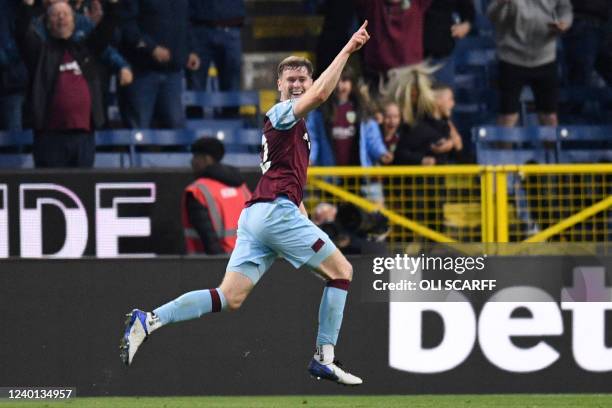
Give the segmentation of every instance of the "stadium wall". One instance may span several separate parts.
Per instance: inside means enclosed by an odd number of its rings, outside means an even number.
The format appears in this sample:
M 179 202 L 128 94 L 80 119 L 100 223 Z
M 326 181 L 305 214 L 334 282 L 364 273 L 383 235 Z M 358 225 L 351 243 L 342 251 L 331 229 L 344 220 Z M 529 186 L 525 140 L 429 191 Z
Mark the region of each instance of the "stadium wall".
M 454 339 L 450 346 L 472 336 L 466 355 L 439 352 L 445 334 L 444 319 L 431 310 L 422 312 L 423 304 L 403 303 L 400 312 L 388 303 L 368 301 L 363 292 L 372 274 L 371 258 L 350 258 L 355 268 L 355 276 L 339 342 L 338 357 L 346 360 L 351 370 L 365 378 L 365 385 L 350 389 L 312 380 L 306 372 L 306 365 L 313 352 L 318 306 L 324 282 L 304 270 L 296 271 L 283 261 L 278 261 L 261 281 L 242 309 L 230 315 L 217 314 L 159 330 L 143 347 L 130 368 L 122 367 L 117 350 L 124 314 L 134 307 L 150 309 L 187 291 L 218 285 L 227 263 L 225 258 L 196 258 L 160 257 L 155 259 L 88 259 L 64 260 L 8 259 L 0 262 L 0 386 L 75 386 L 79 396 L 118 395 L 252 395 L 275 394 L 354 394 L 612 392 L 612 373 L 609 367 L 612 345 L 612 315 L 610 310 L 580 325 L 568 310 L 561 310 L 554 301 L 537 314 L 524 308 L 511 315 L 520 326 L 534 318 L 530 335 L 507 338 L 515 350 L 532 351 L 524 357 L 528 363 L 547 352 L 558 353 L 552 364 L 533 372 L 511 372 L 494 364 L 481 347 L 484 338 L 499 335 L 495 327 L 482 324 L 481 302 L 451 304 L 451 309 L 464 311 L 465 322 L 456 320 L 462 336 Z M 429 358 L 433 366 L 447 365 L 446 369 L 428 374 L 390 368 L 390 333 L 403 329 L 406 347 L 415 342 L 433 354 Z M 577 362 L 589 350 L 576 349 L 576 332 L 605 342 L 600 351 L 602 370 L 586 369 Z M 407 325 L 403 318 L 412 310 L 418 310 L 422 317 L 422 325 Z M 560 319 L 561 327 L 551 330 L 548 322 Z M 559 290 L 559 283 L 553 283 L 550 290 Z M 544 277 L 535 280 L 547 286 Z M 403 348 L 401 341 L 392 347 Z

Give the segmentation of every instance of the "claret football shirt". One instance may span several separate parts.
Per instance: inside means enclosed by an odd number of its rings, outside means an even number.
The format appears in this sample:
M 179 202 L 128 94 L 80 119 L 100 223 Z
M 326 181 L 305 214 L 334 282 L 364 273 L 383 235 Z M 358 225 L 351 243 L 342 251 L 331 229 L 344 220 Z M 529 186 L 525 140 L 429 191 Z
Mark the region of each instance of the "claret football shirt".
M 304 119 L 297 119 L 293 111 L 294 100 L 287 100 L 277 104 L 267 112 L 264 121 L 262 140 L 261 162 L 262 176 L 251 198 L 246 204 L 247 207 L 256 202 L 272 201 L 280 195 L 285 195 L 299 207 L 303 197 L 303 189 L 306 182 L 306 174 L 309 161 L 310 141 Z

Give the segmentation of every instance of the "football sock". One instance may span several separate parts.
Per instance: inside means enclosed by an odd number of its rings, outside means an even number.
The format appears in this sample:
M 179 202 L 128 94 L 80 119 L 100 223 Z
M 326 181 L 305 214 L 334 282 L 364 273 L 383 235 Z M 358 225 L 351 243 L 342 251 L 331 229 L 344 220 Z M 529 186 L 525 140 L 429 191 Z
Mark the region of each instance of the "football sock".
M 212 312 L 218 312 L 226 308 L 226 301 L 221 290 L 217 289 L 198 290 L 186 293 L 175 299 L 157 308 L 153 312 L 159 319 L 161 325 L 199 318 L 203 315 Z
M 324 345 L 331 345 L 331 358 L 333 362 L 333 346 L 336 344 L 342 322 L 344 306 L 346 301 L 347 293 L 350 281 L 342 279 L 328 280 L 323 292 L 319 312 L 319 326 L 316 344 L 318 349 Z M 329 348 L 325 348 L 324 352 L 329 352 Z M 324 356 L 327 364 L 328 356 Z
M 320 363 L 325 365 L 333 363 L 335 357 L 334 352 L 334 346 L 330 344 L 326 344 L 317 346 L 316 351 L 314 357 Z

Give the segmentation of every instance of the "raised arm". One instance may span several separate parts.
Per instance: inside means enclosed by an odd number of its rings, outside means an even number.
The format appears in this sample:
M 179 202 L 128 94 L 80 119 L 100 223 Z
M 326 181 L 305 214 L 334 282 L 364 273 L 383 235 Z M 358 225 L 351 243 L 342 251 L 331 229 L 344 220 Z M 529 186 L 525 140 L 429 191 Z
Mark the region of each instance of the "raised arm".
M 369 40 L 370 36 L 366 29 L 368 22 L 366 20 L 356 33 L 355 33 L 328 67 L 305 93 L 302 97 L 298 99 L 294 106 L 294 113 L 297 118 L 303 118 L 311 111 L 315 109 L 327 100 L 334 90 L 339 80 L 342 71 L 350 55 L 357 51 Z

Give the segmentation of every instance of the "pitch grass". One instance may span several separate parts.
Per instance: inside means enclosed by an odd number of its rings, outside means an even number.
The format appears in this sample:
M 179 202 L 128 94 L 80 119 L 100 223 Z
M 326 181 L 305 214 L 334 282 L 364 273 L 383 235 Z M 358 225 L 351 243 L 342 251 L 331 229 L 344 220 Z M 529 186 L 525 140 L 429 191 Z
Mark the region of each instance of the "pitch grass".
M 612 408 L 612 394 L 525 394 L 515 395 L 449 395 L 437 396 L 431 395 L 409 396 L 264 396 L 242 397 L 119 397 L 79 398 L 63 401 L 27 401 L 19 402 L 0 399 L 0 408 L 9 407 L 36 407 L 59 408 L 63 407 L 78 408 L 185 408 L 301 408 L 313 407 L 320 408 L 368 408 L 372 407 L 391 408 L 557 408 Z

